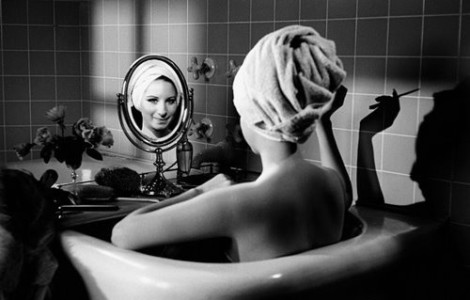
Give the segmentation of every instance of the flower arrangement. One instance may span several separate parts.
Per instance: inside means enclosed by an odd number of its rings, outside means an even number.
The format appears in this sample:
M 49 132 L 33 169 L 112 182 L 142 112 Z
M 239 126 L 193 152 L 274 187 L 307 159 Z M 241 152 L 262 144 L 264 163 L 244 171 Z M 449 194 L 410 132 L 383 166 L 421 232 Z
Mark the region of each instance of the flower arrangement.
M 52 134 L 47 127 L 42 127 L 38 129 L 33 142 L 19 144 L 13 147 L 19 159 L 23 159 L 24 156 L 28 155 L 34 146 L 42 146 L 40 156 L 47 164 L 53 155 L 60 163 L 65 162 L 68 167 L 75 170 L 81 166 L 83 153 L 85 152 L 91 157 L 97 160 L 103 160 L 101 153 L 96 149 L 101 146 L 111 147 L 114 142 L 112 134 L 105 126 L 98 127 L 93 125 L 92 121 L 87 118 L 81 118 L 72 125 L 72 135 L 65 136 L 66 125 L 65 124 L 65 118 L 66 106 L 58 105 L 47 111 L 46 118 L 59 126 L 61 134 Z

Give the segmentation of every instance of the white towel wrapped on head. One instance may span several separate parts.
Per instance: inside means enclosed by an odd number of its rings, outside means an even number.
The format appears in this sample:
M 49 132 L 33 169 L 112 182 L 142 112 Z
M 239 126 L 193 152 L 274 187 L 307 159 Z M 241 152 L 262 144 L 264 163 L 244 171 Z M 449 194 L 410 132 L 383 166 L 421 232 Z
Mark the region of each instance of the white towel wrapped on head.
M 315 109 L 333 99 L 334 93 L 346 76 L 341 60 L 336 55 L 335 43 L 322 37 L 312 28 L 303 26 L 294 25 L 285 27 L 267 35 L 260 40 L 247 55 L 235 78 L 233 85 L 234 99 L 235 106 L 241 117 L 242 121 L 259 133 L 273 140 L 300 143 L 304 142 L 313 131 L 317 115 Z

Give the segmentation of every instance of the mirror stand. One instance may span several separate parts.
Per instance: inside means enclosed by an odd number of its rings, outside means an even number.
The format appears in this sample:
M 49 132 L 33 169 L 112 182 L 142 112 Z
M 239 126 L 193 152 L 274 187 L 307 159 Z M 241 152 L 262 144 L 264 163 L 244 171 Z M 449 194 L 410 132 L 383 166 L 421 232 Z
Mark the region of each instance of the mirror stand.
M 193 89 L 188 88 L 184 75 L 175 63 L 168 58 L 157 55 L 149 54 L 139 58 L 132 64 L 123 81 L 121 93 L 118 94 L 118 106 L 119 120 L 124 133 L 133 145 L 146 152 L 155 153 L 156 157 L 154 164 L 156 168 L 155 176 L 148 182 L 147 178 L 143 178 L 140 192 L 144 195 L 168 198 L 183 192 L 184 190 L 164 177 L 164 169 L 163 152 L 177 147 L 177 159 L 178 167 L 176 181 L 184 175 L 188 175 L 191 168 L 192 152 L 192 146 L 186 138 L 186 134 L 191 124 L 193 108 Z M 165 122 L 156 118 L 158 124 L 153 123 L 154 116 L 153 103 L 160 95 L 163 99 L 166 107 L 171 113 Z M 144 131 L 150 127 L 154 128 L 156 133 Z M 147 96 L 148 89 L 152 89 Z M 177 103 L 175 108 L 172 103 Z
M 168 198 L 175 195 L 182 193 L 184 190 L 169 181 L 165 178 L 163 172 L 163 168 L 165 164 L 162 154 L 163 152 L 161 148 L 157 147 L 155 150 L 156 155 L 156 159 L 154 164 L 156 168 L 156 173 L 154 177 L 151 182 L 146 185 L 142 188 L 142 193 L 146 195 L 153 196 Z

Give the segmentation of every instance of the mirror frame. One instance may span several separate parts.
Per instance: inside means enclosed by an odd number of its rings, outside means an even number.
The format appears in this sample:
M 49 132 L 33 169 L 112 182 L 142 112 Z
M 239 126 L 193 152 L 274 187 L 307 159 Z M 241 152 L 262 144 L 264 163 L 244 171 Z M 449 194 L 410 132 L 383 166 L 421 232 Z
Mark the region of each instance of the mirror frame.
M 118 95 L 118 110 L 121 127 L 127 137 L 135 146 L 144 151 L 149 152 L 155 152 L 159 149 L 166 151 L 174 148 L 185 135 L 191 125 L 193 109 L 193 91 L 188 88 L 186 80 L 178 66 L 169 58 L 159 55 L 149 54 L 141 57 L 134 61 L 126 75 L 123 82 L 121 91 Z M 171 133 L 161 138 L 152 138 L 146 135 L 142 134 L 141 129 L 136 126 L 134 118 L 130 112 L 129 97 L 128 92 L 130 83 L 133 75 L 137 68 L 143 63 L 151 60 L 157 60 L 162 62 L 174 71 L 179 79 L 182 90 L 182 99 L 179 110 L 181 120 L 171 132 Z

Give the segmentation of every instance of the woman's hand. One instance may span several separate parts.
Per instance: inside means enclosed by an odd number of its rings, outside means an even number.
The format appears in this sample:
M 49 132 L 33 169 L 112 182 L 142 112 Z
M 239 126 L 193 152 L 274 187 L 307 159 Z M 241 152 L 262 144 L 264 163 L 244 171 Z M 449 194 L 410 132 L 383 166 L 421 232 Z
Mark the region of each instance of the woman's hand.
M 227 175 L 223 174 L 219 174 L 214 177 L 196 188 L 198 190 L 202 193 L 203 193 L 220 188 L 227 187 L 233 184 L 233 182 Z
M 341 85 L 336 92 L 334 98 L 323 106 L 318 110 L 320 120 L 329 120 L 332 114 L 344 104 L 344 100 L 346 96 L 347 92 L 347 88 L 342 85 Z

